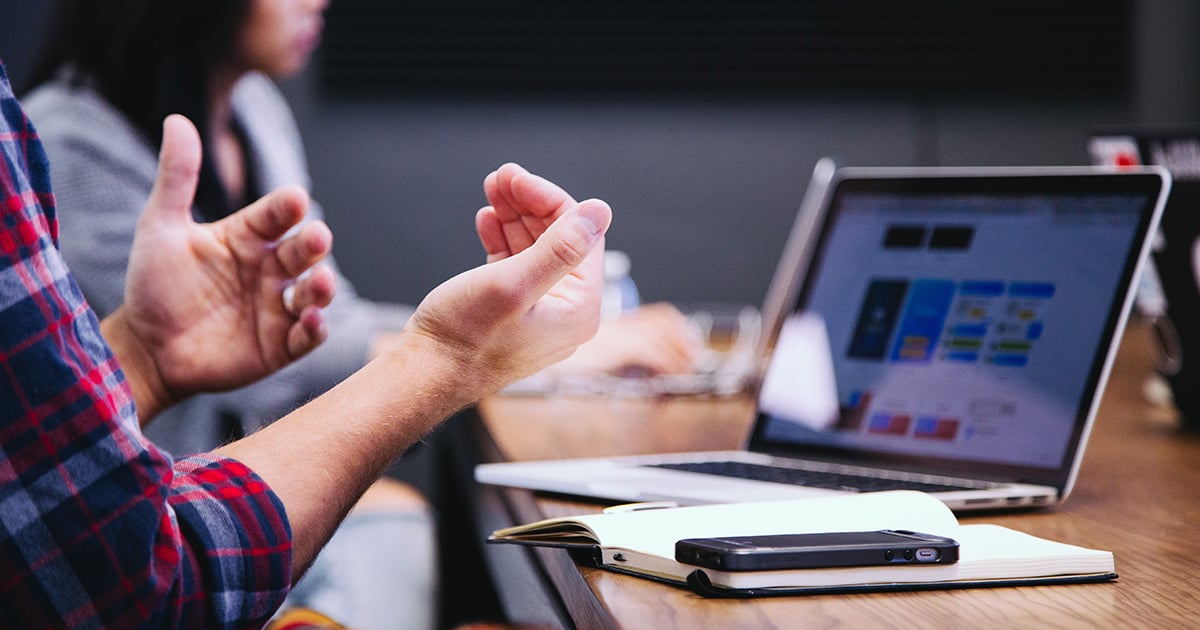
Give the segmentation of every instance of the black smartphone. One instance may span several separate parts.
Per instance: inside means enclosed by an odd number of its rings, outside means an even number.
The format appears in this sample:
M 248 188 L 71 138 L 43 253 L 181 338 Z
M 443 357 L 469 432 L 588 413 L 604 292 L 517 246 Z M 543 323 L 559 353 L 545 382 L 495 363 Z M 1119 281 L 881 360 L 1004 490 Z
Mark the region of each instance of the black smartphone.
M 683 539 L 676 542 L 675 557 L 678 562 L 727 571 L 752 571 L 910 564 L 948 564 L 957 562 L 959 545 L 954 539 L 905 530 L 881 530 L 875 531 L 743 536 Z

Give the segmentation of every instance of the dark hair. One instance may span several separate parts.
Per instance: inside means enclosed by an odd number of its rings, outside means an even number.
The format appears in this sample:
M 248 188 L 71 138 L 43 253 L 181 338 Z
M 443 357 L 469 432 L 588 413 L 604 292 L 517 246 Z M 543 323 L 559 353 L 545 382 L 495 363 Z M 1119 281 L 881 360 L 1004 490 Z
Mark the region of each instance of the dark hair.
M 53 7 L 47 32 L 32 71 L 27 90 L 51 80 L 66 67 L 73 71 L 68 80 L 76 84 L 88 83 L 133 123 L 153 146 L 161 144 L 163 119 L 170 113 L 181 113 L 193 121 L 207 147 L 209 143 L 207 92 L 212 71 L 232 51 L 237 33 L 249 8 L 250 0 L 58 0 Z M 215 219 L 232 211 L 209 153 L 205 152 L 196 202 L 205 218 Z

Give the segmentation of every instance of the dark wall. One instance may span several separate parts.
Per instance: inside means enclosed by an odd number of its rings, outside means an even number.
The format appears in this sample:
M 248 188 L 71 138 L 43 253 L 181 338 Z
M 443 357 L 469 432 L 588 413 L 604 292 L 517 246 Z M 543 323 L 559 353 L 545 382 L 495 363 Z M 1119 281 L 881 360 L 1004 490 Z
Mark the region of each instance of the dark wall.
M 15 85 L 19 85 L 28 66 L 32 63 L 43 26 L 48 14 L 49 2 L 28 2 L 24 0 L 0 0 L 0 60 L 4 61 L 9 76 Z
M 473 232 L 473 213 L 483 202 L 482 177 L 504 161 L 516 161 L 564 185 L 578 197 L 602 196 L 617 212 L 608 245 L 631 253 L 634 275 L 646 299 L 688 303 L 761 301 L 813 164 L 827 154 L 854 165 L 992 165 L 1085 163 L 1085 136 L 1097 125 L 1200 121 L 1200 4 L 1189 0 L 1138 0 L 1135 4 L 1134 82 L 1126 93 L 1073 96 L 1037 94 L 939 97 L 845 91 L 756 99 L 555 99 L 486 94 L 358 100 L 324 96 L 312 71 L 284 84 L 304 130 L 318 198 L 324 204 L 335 232 L 337 260 L 361 292 L 375 298 L 414 302 L 440 281 L 482 261 Z M 18 77 L 33 39 L 24 23 L 40 19 L 42 3 L 0 0 L 0 54 Z

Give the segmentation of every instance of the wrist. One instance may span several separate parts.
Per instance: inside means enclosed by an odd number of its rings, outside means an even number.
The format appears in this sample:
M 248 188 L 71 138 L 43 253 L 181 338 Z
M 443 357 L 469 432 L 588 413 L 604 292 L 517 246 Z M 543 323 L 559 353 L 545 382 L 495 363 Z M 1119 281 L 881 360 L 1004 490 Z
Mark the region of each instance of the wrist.
M 140 424 L 144 426 L 160 412 L 176 401 L 163 379 L 152 354 L 130 325 L 126 313 L 126 307 L 122 305 L 115 311 L 101 322 L 101 333 L 113 351 L 131 389 L 138 414 Z
M 378 356 L 394 373 L 418 377 L 420 381 L 418 386 L 442 407 L 438 415 L 447 416 L 475 403 L 480 398 L 492 392 L 488 388 L 489 375 L 480 370 L 477 359 L 468 349 L 456 347 L 422 332 L 417 332 L 407 327 L 392 338 L 391 343 Z

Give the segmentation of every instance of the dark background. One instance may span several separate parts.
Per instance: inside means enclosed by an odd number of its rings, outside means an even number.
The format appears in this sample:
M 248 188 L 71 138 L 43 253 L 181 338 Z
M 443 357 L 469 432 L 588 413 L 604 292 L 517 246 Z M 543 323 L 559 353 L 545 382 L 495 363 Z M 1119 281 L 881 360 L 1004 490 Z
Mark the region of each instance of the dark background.
M 686 8 L 679 3 L 614 1 L 586 8 L 531 1 L 505 3 L 336 0 L 330 9 L 325 44 L 307 73 L 283 84 L 301 122 L 314 178 L 314 194 L 327 208 L 339 262 L 361 292 L 373 298 L 415 302 L 438 282 L 483 260 L 473 233 L 473 213 L 483 202 L 481 179 L 502 161 L 516 161 L 564 185 L 578 197 L 605 197 L 617 211 L 608 246 L 628 251 L 643 298 L 692 305 L 716 302 L 760 303 L 814 162 L 827 154 L 847 165 L 1001 165 L 1086 163 L 1085 138 L 1097 126 L 1200 121 L 1200 4 L 1190 0 L 1117 0 L 981 3 L 937 1 L 747 2 Z M 0 53 L 17 83 L 30 60 L 46 10 L 42 2 L 0 0 Z

